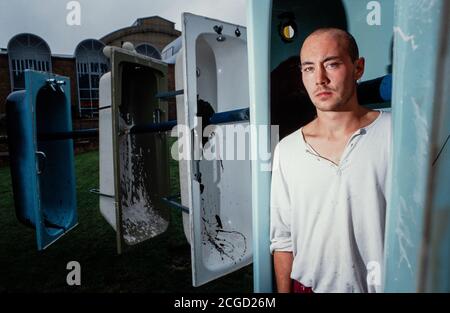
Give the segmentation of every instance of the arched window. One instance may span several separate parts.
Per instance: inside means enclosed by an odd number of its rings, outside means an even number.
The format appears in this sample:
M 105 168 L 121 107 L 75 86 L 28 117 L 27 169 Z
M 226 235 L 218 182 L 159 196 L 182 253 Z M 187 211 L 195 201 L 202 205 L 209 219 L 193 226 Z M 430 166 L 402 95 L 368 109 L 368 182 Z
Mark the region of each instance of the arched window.
M 101 76 L 109 70 L 109 60 L 104 56 L 103 52 L 104 44 L 98 40 L 92 39 L 87 39 L 78 44 L 75 51 L 76 65 L 78 88 L 78 93 L 79 111 L 81 116 L 93 116 L 98 114 L 99 92 L 99 81 Z
M 8 43 L 7 49 L 8 53 L 11 84 L 12 91 L 24 89 L 24 69 L 31 69 L 39 71 L 52 72 L 51 57 L 51 52 L 47 43 L 41 38 L 32 34 L 25 33 L 23 34 L 19 34 L 13 37 Z
M 142 43 L 138 45 L 137 45 L 135 49 L 139 53 L 155 59 L 161 60 L 161 55 L 157 48 L 147 43 Z

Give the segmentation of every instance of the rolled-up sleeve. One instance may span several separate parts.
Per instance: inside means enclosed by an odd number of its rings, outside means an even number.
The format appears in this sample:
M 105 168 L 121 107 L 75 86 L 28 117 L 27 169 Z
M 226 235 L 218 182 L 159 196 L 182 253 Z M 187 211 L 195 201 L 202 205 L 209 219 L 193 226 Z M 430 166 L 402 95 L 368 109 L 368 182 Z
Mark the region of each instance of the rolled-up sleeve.
M 290 209 L 291 211 L 289 193 L 287 186 L 286 180 L 280 160 L 280 145 L 277 145 L 274 152 L 271 187 L 270 208 L 270 251 L 273 255 L 273 251 L 292 251 L 291 227 L 290 220 Z

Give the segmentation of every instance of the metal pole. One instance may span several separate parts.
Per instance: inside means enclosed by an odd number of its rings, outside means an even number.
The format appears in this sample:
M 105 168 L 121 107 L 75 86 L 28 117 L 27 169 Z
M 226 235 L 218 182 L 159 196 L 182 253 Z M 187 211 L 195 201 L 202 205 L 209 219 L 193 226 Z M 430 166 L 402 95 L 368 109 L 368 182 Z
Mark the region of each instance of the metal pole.
M 272 292 L 272 258 L 269 250 L 270 194 L 270 188 L 271 172 L 260 170 L 267 165 L 260 157 L 258 152 L 260 145 L 264 145 L 270 151 L 270 140 L 263 141 L 265 135 L 270 134 L 270 109 L 269 94 L 270 86 L 269 82 L 270 48 L 270 29 L 272 0 L 250 0 L 247 3 L 249 76 L 250 106 L 251 142 L 252 166 L 252 192 L 253 230 L 253 268 L 254 292 Z

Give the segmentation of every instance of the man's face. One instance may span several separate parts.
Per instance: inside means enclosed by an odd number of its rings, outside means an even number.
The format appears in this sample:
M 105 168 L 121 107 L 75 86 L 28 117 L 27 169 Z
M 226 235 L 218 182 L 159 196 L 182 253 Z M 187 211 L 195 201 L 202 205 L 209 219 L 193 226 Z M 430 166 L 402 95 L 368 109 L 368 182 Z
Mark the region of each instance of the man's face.
M 301 50 L 301 56 L 302 80 L 311 100 L 318 110 L 323 111 L 340 111 L 348 109 L 349 100 L 356 94 L 356 86 L 355 82 L 362 76 L 364 69 L 364 59 L 361 58 L 354 62 L 350 58 L 345 38 L 331 33 L 321 33 L 312 35 L 306 39 Z

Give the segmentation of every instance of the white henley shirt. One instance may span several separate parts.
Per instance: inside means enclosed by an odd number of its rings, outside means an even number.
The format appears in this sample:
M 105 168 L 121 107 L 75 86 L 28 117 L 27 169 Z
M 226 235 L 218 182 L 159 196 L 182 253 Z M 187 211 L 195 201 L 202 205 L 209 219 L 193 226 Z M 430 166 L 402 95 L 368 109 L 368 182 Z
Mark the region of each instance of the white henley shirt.
M 270 251 L 292 251 L 294 257 L 291 277 L 317 292 L 382 292 L 383 246 L 384 238 L 387 183 L 391 136 L 391 113 L 380 111 L 379 116 L 369 125 L 356 131 L 349 140 L 345 148 L 339 166 L 323 158 L 306 143 L 301 129 L 282 139 L 275 149 L 273 165 L 271 191 L 271 202 Z

